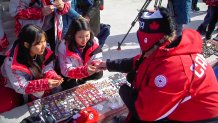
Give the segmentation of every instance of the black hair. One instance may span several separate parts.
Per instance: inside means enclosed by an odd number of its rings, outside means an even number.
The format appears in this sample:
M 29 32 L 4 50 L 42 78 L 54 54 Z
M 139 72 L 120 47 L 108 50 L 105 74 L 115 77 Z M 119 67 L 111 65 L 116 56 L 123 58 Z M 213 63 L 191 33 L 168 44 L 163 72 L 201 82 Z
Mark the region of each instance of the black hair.
M 86 20 L 82 19 L 75 19 L 77 20 L 72 20 L 71 24 L 65 37 L 64 38 L 69 45 L 68 44 L 68 49 L 73 52 L 76 52 L 77 45 L 75 40 L 75 36 L 77 32 L 83 30 L 90 31 L 90 38 L 86 45 L 86 47 L 89 47 L 93 45 L 94 34 L 93 33 L 90 28 L 90 26 L 88 22 Z
M 32 24 L 27 24 L 29 25 L 25 25 L 21 30 L 18 36 L 18 38 L 14 43 L 14 47 L 18 45 L 17 62 L 24 65 L 30 69 L 35 79 L 39 79 L 42 78 L 42 65 L 45 58 L 46 51 L 41 55 L 36 56 L 36 60 L 35 58 L 34 61 L 30 54 L 30 49 L 33 45 L 33 42 L 35 46 L 36 45 L 41 42 L 40 41 L 42 37 L 42 36 L 46 36 L 45 37 L 47 41 L 47 37 L 46 34 L 41 28 L 37 26 Z M 28 48 L 24 46 L 25 42 L 29 44 Z
M 41 0 L 31 0 L 30 4 L 29 2 L 29 7 L 31 7 L 36 3 L 41 6 Z
M 166 35 L 170 37 L 174 35 L 173 34 L 175 30 L 175 25 L 173 20 L 169 13 L 170 13 L 168 9 L 163 7 L 160 7 L 158 8 L 160 12 L 163 17 L 163 20 L 165 24 L 166 24 L 168 28 L 166 29 L 164 30 L 166 30 L 165 33 Z

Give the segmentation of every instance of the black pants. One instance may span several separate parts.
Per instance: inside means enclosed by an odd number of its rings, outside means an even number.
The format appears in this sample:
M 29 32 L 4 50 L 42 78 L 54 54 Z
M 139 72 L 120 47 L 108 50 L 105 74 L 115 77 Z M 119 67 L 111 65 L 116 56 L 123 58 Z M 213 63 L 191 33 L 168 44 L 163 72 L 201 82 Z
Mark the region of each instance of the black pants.
M 55 36 L 54 27 L 52 27 L 52 28 L 46 31 L 47 38 L 47 42 L 48 42 L 50 46 L 52 51 L 55 52 L 55 45 L 56 47 L 55 42 Z
M 101 72 L 103 71 L 99 72 L 85 78 L 79 79 L 73 79 L 65 77 L 64 76 L 64 81 L 61 85 L 62 89 L 65 90 L 72 88 L 85 83 L 86 81 L 90 80 L 94 80 L 99 79 L 103 76 L 103 72 Z
M 0 66 L 4 63 L 4 59 L 7 57 L 3 55 L 0 55 Z
M 208 27 L 208 29 L 206 33 L 206 38 L 208 37 L 212 37 L 211 36 L 215 28 L 216 24 L 218 20 L 218 6 L 211 6 L 210 11 L 210 21 Z
M 192 0 L 192 6 L 195 7 L 197 6 L 198 0 Z

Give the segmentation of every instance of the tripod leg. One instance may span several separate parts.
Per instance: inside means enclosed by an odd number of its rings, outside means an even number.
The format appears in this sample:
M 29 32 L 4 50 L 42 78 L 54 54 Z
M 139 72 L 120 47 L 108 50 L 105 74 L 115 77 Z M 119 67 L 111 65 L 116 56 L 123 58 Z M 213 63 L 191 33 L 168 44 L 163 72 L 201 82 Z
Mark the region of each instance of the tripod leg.
M 142 11 L 147 8 L 151 1 L 152 0 L 146 0 L 144 4 L 141 8 L 138 14 L 134 20 L 131 24 L 131 27 L 130 28 L 124 37 L 121 42 L 118 42 L 118 46 L 117 50 L 121 50 L 121 46 L 123 42 L 129 33 L 132 28 L 138 20 L 139 16 L 140 16 Z
M 162 0 L 160 0 L 159 3 L 158 7 L 159 6 L 161 6 L 162 2 Z
M 154 8 L 157 9 L 160 5 L 161 7 L 162 0 L 155 0 Z

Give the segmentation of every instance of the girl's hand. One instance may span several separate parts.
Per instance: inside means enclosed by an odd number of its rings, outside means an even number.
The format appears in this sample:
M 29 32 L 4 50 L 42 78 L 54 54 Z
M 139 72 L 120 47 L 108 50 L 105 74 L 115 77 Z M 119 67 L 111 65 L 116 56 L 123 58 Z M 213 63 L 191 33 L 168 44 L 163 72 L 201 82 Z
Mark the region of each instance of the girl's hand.
M 99 72 L 103 70 L 103 69 L 99 67 L 102 67 L 98 65 L 100 65 L 102 61 L 100 60 L 94 60 L 91 62 L 91 66 L 92 65 L 96 67 L 96 72 Z
M 62 82 L 60 80 L 50 79 L 48 80 L 49 88 L 52 89 L 59 86 Z
M 61 76 L 59 76 L 55 79 L 58 80 L 61 82 L 65 81 L 64 80 Z
M 44 6 L 41 11 L 42 11 L 42 15 L 45 16 L 49 15 L 50 14 L 54 11 L 54 6 L 52 5 L 48 5 L 50 6 Z
M 100 61 L 99 64 L 95 65 L 97 70 L 106 70 L 107 69 L 106 62 L 104 61 Z
M 85 18 L 87 22 L 90 22 L 90 18 L 87 16 L 83 17 Z
M 61 0 L 55 0 L 53 5 L 60 11 L 62 11 L 64 7 L 64 2 Z
M 88 65 L 87 70 L 88 74 L 91 75 L 95 73 L 96 73 L 97 69 L 96 71 L 96 66 L 92 65 Z
M 91 21 L 85 18 L 81 15 L 80 15 L 78 19 L 82 19 L 88 22 Z

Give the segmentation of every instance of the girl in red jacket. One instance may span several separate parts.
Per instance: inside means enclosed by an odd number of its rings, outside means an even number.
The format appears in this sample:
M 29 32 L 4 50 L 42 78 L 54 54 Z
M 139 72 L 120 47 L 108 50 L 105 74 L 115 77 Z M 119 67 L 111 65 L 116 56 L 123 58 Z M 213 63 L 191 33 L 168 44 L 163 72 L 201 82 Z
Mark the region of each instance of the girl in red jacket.
M 2 74 L 7 80 L 7 82 L 4 86 L 14 90 L 18 93 L 23 95 L 25 97 L 30 97 L 27 99 L 32 100 L 36 99 L 47 95 L 51 93 L 51 89 L 57 87 L 63 82 L 63 78 L 56 74 L 57 73 L 53 70 L 54 66 L 54 65 L 53 61 L 55 57 L 53 52 L 50 49 L 46 47 L 46 42 L 47 38 L 45 33 L 42 29 L 37 26 L 30 24 L 31 25 L 27 24 L 29 25 L 24 26 L 21 31 L 18 37 L 8 55 L 5 59 L 3 64 L 1 68 Z
M 98 40 L 94 36 L 87 21 L 83 19 L 76 19 L 78 20 L 73 20 L 69 29 L 65 37 L 65 40 L 61 42 L 58 48 L 58 56 L 60 68 L 61 72 L 64 77 L 66 77 L 66 81 L 61 86 L 65 89 L 71 88 L 78 85 L 85 83 L 87 80 L 98 79 L 102 77 L 103 73 L 102 71 L 98 71 L 95 66 L 97 64 L 102 60 L 102 51 L 98 44 Z

